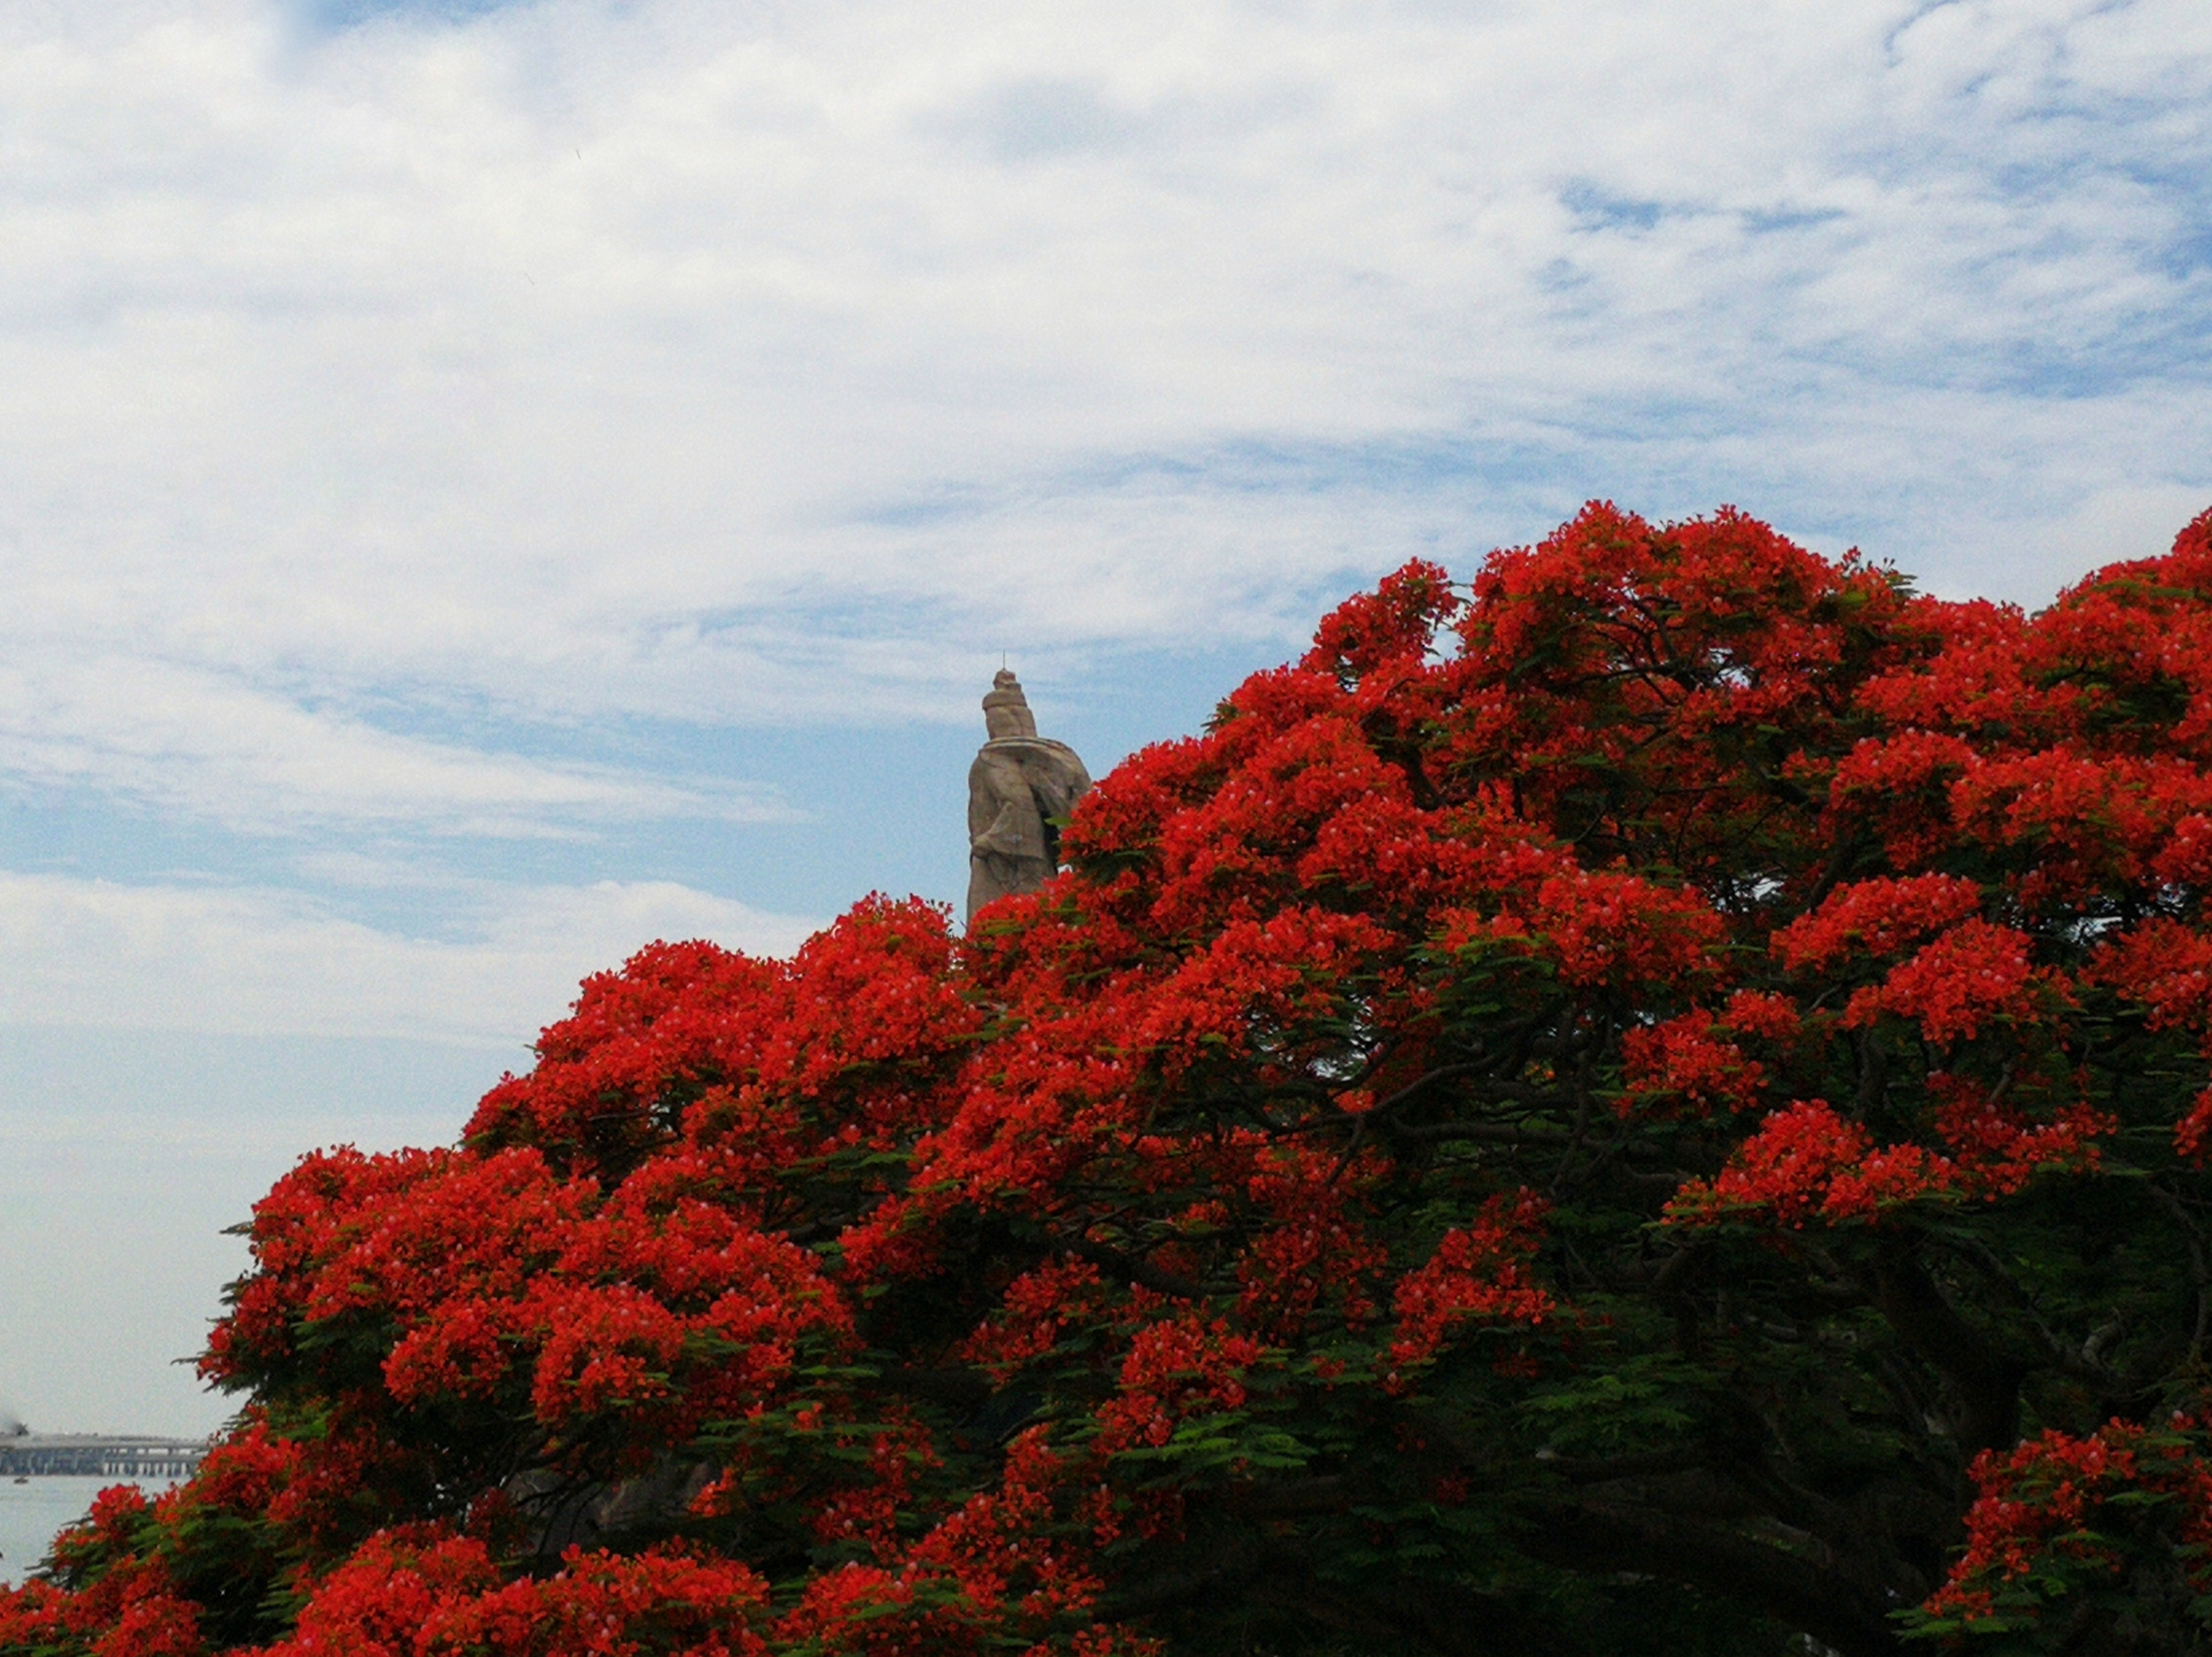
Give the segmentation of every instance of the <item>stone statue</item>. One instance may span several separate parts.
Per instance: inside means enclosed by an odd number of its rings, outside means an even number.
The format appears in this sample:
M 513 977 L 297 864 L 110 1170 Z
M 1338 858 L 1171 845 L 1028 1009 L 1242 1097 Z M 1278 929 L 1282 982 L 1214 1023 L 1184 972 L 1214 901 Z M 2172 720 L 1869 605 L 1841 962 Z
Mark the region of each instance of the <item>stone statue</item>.
M 965 912 L 971 920 L 979 908 L 1000 896 L 1038 890 L 1059 868 L 1059 823 L 1064 821 L 1078 799 L 1091 787 L 1091 779 L 1079 756 L 1065 744 L 1041 737 L 1015 673 L 1001 669 L 983 702 L 987 737 L 970 771 L 968 818 L 971 850 L 971 877 Z

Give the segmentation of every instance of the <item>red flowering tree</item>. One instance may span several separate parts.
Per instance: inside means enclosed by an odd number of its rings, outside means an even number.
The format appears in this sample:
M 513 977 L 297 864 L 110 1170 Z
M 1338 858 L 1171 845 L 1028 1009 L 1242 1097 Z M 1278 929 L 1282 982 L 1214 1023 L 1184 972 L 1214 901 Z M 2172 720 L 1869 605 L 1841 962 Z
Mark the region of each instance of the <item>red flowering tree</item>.
M 2162 557 L 2103 570 L 2040 614 L 1918 597 L 1890 571 L 1816 557 L 1736 512 L 1663 528 L 1595 505 L 1540 545 L 1494 556 L 1466 590 L 1417 564 L 1331 615 L 1302 662 L 1247 681 L 1200 737 L 1140 753 L 1082 802 L 1063 840 L 1072 868 L 1041 894 L 995 905 L 960 941 L 929 905 L 868 900 L 785 963 L 664 944 L 596 978 L 446 1151 L 311 1155 L 255 1209 L 253 1261 L 204 1363 L 245 1409 L 196 1478 L 154 1501 L 113 1492 L 0 1612 L 0 1645 L 50 1653 L 402 1657 L 574 1653 L 1777 1653 L 1815 1642 L 1860 1657 L 1924 1638 L 1987 1652 L 2185 1653 L 2212 1638 L 2212 1404 L 2207 1404 L 2212 1125 L 2212 512 Z

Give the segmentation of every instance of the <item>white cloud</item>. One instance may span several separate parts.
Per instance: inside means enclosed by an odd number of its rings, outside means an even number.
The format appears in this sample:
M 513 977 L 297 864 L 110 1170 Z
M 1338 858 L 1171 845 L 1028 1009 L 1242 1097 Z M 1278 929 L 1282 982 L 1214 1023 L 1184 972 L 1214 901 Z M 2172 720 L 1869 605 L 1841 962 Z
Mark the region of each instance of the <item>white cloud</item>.
M 311 709 L 213 671 L 123 655 L 66 661 L 58 648 L 0 664 L 0 774 L 35 787 L 88 786 L 165 811 L 262 834 L 334 825 L 497 836 L 557 834 L 595 821 L 683 817 L 738 822 L 778 820 L 789 815 L 768 792 L 724 786 L 710 790 L 605 766 L 555 763 L 391 733 L 341 712 Z
M 0 955 L 24 967 L 0 978 L 0 1024 L 100 1026 L 223 1033 L 401 1038 L 490 1045 L 518 1052 L 572 1003 L 581 978 L 615 964 L 652 940 L 703 937 L 757 954 L 788 954 L 816 925 L 810 919 L 770 914 L 670 883 L 603 883 L 584 887 L 485 887 L 453 897 L 460 937 L 424 938 L 374 929 L 287 892 L 120 884 L 50 876 L 0 873 Z
M 2184 485 L 2116 487 L 2093 493 L 2070 512 L 2035 525 L 2024 538 L 2015 555 L 2024 566 L 2063 579 L 2070 585 L 2104 565 L 2165 550 L 2177 529 L 2212 504 L 2204 490 Z M 1967 596 L 1966 591 L 1955 589 L 1942 594 L 1950 597 Z
M 1815 535 L 1874 531 L 1910 562 L 1985 559 L 2114 487 L 2211 487 L 2201 341 L 2212 30 L 2192 4 L 1842 4 L 1768 12 L 1712 1 L 1374 7 L 829 4 L 795 10 L 547 0 L 468 22 L 301 33 L 246 0 L 15 12 L 0 59 L 0 539 L 26 606 L 0 627 L 352 697 L 396 682 L 443 686 L 531 714 L 623 708 L 682 718 L 859 717 L 942 693 L 950 638 L 982 630 L 1073 643 L 1169 644 L 1276 628 L 1283 604 L 1444 537 L 1463 559 L 1596 491 L 1685 510 L 1730 495 Z M 1366 474 L 1358 452 L 1445 442 L 1485 460 L 1475 480 Z M 1216 486 L 1225 447 L 1336 456 L 1255 492 Z

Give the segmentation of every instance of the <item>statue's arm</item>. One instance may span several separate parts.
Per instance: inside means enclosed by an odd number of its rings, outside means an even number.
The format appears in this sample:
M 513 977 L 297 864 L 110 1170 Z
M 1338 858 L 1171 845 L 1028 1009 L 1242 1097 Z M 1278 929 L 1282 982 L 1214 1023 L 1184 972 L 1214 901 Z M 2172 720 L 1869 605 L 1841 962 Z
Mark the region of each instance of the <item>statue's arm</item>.
M 1013 801 L 1002 802 L 995 817 L 982 832 L 971 836 L 972 855 L 1018 855 L 1025 849 L 1028 839 Z

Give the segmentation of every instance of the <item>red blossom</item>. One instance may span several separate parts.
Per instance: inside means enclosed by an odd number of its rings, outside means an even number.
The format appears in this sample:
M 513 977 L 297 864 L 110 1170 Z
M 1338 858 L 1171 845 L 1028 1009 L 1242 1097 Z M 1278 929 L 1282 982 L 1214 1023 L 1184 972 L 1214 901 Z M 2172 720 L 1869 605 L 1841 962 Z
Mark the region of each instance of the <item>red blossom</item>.
M 1915 1020 L 1930 1041 L 1940 1045 L 1974 1038 L 1986 1024 L 1998 1019 L 2018 1021 L 2033 1017 L 2041 999 L 2063 999 L 2069 994 L 2063 974 L 2031 965 L 2032 939 L 2016 930 L 1971 918 L 1954 927 L 1891 970 L 1881 984 L 1859 990 L 1847 1006 L 1843 1022 L 1847 1026 L 1868 1024 L 1885 1013 Z
M 2203 1422 L 2178 1414 L 2157 1429 L 2116 1419 L 2085 1436 L 2049 1430 L 2005 1453 L 1984 1451 L 1970 1469 L 1978 1493 L 1966 1515 L 1967 1546 L 1943 1587 L 1927 1602 L 1928 1615 L 1968 1630 L 1982 1624 L 2007 1625 L 1997 1611 L 1997 1596 L 2005 1592 L 2008 1607 L 2028 1600 L 2030 1619 L 2041 1620 L 2034 1596 L 2007 1590 L 2032 1573 L 2041 1576 L 2052 1598 L 2067 1591 L 2050 1580 L 2061 1573 L 2090 1580 L 2117 1576 L 2127 1566 L 2123 1540 L 2129 1510 L 2159 1523 L 2194 1592 L 2212 1591 L 2206 1544 L 2212 1543 L 2212 1465 L 2203 1458 Z
M 1815 910 L 1774 932 L 1770 944 L 1775 953 L 1793 972 L 1823 969 L 1855 956 L 1880 957 L 1899 955 L 1905 947 L 1978 914 L 1982 896 L 1974 882 L 1953 876 L 1930 874 L 1906 878 L 1870 878 L 1839 886 Z
M 1260 1360 L 1263 1350 L 1256 1339 L 1234 1333 L 1227 1322 L 1185 1316 L 1151 1325 L 1137 1334 L 1121 1367 L 1118 1395 L 1099 1412 L 1098 1447 L 1109 1454 L 1125 1449 L 1166 1446 L 1178 1422 L 1187 1417 L 1236 1410 L 1247 1401 L 1243 1373 Z
M 1405 1385 L 1405 1371 L 1433 1361 L 1446 1338 L 1459 1325 L 1476 1317 L 1524 1324 L 1540 1323 L 1554 1308 L 1551 1295 L 1531 1277 L 1528 1267 L 1548 1206 L 1533 1193 L 1525 1190 L 1492 1198 L 1469 1227 L 1447 1232 L 1428 1261 L 1401 1279 L 1393 1295 L 1398 1329 L 1386 1355 L 1392 1369 L 1386 1382 L 1394 1389 Z
M 1824 1203 L 1838 1176 L 1856 1167 L 1872 1148 L 1870 1136 L 1858 1125 L 1843 1120 L 1824 1100 L 1797 1101 L 1768 1116 L 1755 1133 L 1739 1147 L 1729 1168 L 1711 1181 L 1694 1180 L 1684 1185 L 1669 1208 L 1670 1217 L 1678 1221 L 1704 1221 L 1733 1215 L 1759 1215 L 1784 1226 L 1799 1227 Z M 1855 1193 L 1847 1201 L 1857 1208 Z
M 1726 1036 L 1725 1028 L 1701 1011 L 1625 1032 L 1622 1045 L 1624 1091 L 1619 1108 L 1623 1113 L 1659 1109 L 1701 1116 L 1752 1109 L 1763 1092 L 1764 1070 Z

